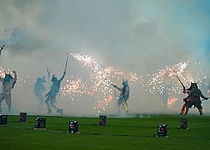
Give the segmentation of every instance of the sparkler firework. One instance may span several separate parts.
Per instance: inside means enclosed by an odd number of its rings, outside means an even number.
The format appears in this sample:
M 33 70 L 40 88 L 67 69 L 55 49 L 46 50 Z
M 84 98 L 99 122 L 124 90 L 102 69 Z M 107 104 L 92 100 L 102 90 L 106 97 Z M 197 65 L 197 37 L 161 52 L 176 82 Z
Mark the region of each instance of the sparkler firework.
M 146 90 L 146 99 L 142 95 L 138 95 L 141 99 L 146 101 L 151 100 L 155 100 L 150 97 L 154 94 L 158 94 L 162 100 L 164 96 L 166 96 L 164 105 L 171 109 L 176 106 L 173 105 L 178 102 L 180 98 L 176 98 L 182 93 L 182 86 L 178 79 L 188 88 L 191 82 L 202 82 L 205 77 L 203 71 L 200 69 L 198 71 L 193 68 L 194 74 L 192 72 L 189 68 L 190 68 L 190 61 L 185 62 L 176 64 L 173 66 L 167 66 L 163 69 L 158 70 L 158 72 L 153 74 L 147 74 L 146 78 L 149 78 L 149 80 L 145 80 L 143 76 L 138 75 L 137 73 L 126 70 L 121 70 L 111 66 L 105 67 L 97 63 L 97 61 L 90 56 L 77 53 L 68 53 L 65 66 L 64 67 L 64 71 L 66 70 L 67 66 L 68 59 L 73 58 L 81 64 L 81 68 L 85 70 L 85 75 L 73 76 L 75 75 L 70 76 L 67 80 L 65 86 L 61 87 L 60 94 L 65 96 L 73 102 L 80 101 L 81 97 L 84 96 L 84 100 L 88 99 L 85 97 L 90 97 L 93 104 L 92 108 L 97 112 L 97 117 L 102 112 L 107 111 L 109 106 L 116 104 L 117 99 L 120 93 L 110 85 L 113 84 L 118 85 L 122 83 L 122 80 L 127 79 L 129 80 L 129 84 L 131 88 L 132 93 L 136 87 L 142 86 L 145 88 L 140 88 L 141 91 Z M 28 82 L 30 76 L 26 76 L 26 79 L 22 79 L 21 76 L 18 76 L 18 80 L 16 86 L 15 91 L 23 87 L 27 84 L 34 85 Z M 9 68 L 6 70 L 0 67 L 0 76 L 3 78 L 7 72 L 11 72 Z M 48 81 L 49 79 L 50 71 L 47 68 L 48 77 Z M 193 64 L 194 65 L 198 65 L 201 63 Z M 200 68 L 200 66 L 194 68 Z M 167 93 L 167 95 L 163 94 Z
M 143 77 L 138 75 L 135 73 L 128 71 L 124 70 L 120 70 L 113 67 L 106 67 L 104 68 L 100 65 L 92 58 L 90 56 L 84 55 L 78 53 L 74 54 L 69 52 L 69 56 L 71 56 L 77 60 L 82 64 L 82 68 L 85 68 L 89 74 L 90 82 L 84 82 L 84 80 L 82 76 L 79 77 L 74 79 L 67 84 L 63 89 L 63 94 L 77 94 L 78 96 L 85 95 L 89 95 L 93 96 L 98 99 L 96 103 L 97 106 L 94 108 L 103 108 L 104 111 L 106 106 L 111 102 L 113 98 L 112 97 L 113 93 L 112 86 L 109 85 L 114 82 L 111 81 L 116 81 L 117 83 L 117 80 L 129 79 L 129 84 L 132 85 L 140 83 L 143 83 Z
M 96 105 L 93 109 L 101 109 L 106 110 L 105 107 L 114 100 L 117 101 L 116 91 L 113 92 L 112 86 L 109 85 L 115 82 L 115 83 L 124 79 L 129 79 L 129 84 L 134 87 L 139 85 L 140 83 L 143 87 L 145 85 L 143 77 L 135 73 L 125 70 L 120 70 L 113 67 L 103 67 L 96 62 L 93 58 L 87 55 L 83 55 L 78 53 L 69 53 L 69 56 L 71 56 L 81 63 L 82 68 L 86 69 L 89 75 L 90 82 L 84 82 L 86 81 L 83 76 L 77 77 L 69 81 L 67 85 L 63 89 L 63 93 L 64 95 L 68 94 L 73 95 L 70 99 L 74 100 L 74 96 L 78 96 L 87 95 L 92 96 L 96 99 L 95 103 Z M 194 81 L 192 75 L 188 72 L 187 68 L 190 62 L 188 60 L 187 62 L 175 64 L 174 66 L 168 67 L 160 70 L 156 73 L 151 75 L 151 77 L 148 73 L 149 80 L 147 83 L 146 91 L 149 91 L 152 95 L 156 90 L 160 94 L 164 94 L 165 91 L 169 95 L 177 95 L 182 93 L 182 87 L 177 79 L 177 77 L 182 80 L 185 85 L 189 85 L 190 83 Z M 178 98 L 174 98 L 169 100 L 167 103 L 168 108 L 172 108 L 173 104 L 177 102 Z M 147 100 L 150 98 L 148 96 Z
M 188 87 L 189 86 L 191 82 L 196 82 L 197 80 L 197 83 L 201 82 L 206 78 L 204 75 L 203 71 L 200 69 L 201 67 L 195 65 L 200 65 L 200 63 L 197 63 L 193 64 L 189 62 L 191 61 L 187 61 L 187 62 L 175 64 L 174 66 L 169 67 L 165 66 L 167 67 L 164 69 L 158 70 L 160 71 L 152 75 L 147 84 L 147 89 L 145 90 L 150 92 L 148 93 L 154 94 L 154 92 L 158 92 L 158 94 L 163 96 L 167 94 L 168 98 L 166 103 L 168 108 L 172 108 L 172 107 L 178 100 L 178 98 L 174 96 L 179 96 L 181 92 L 182 93 L 184 85 Z M 198 68 L 199 70 L 194 74 L 194 79 L 192 73 L 190 75 L 189 70 L 189 65 L 191 64 L 193 65 L 193 69 Z M 173 95 L 173 99 L 171 96 Z M 162 101 L 166 101 L 164 100 L 162 99 Z
M 152 93 L 156 90 L 160 93 L 158 94 L 162 94 L 165 89 L 166 91 L 167 84 L 171 85 L 175 84 L 174 85 L 172 89 L 173 91 L 181 93 L 180 92 L 180 86 L 176 84 L 179 84 L 177 83 L 172 82 L 176 77 L 177 76 L 182 79 L 184 83 L 189 83 L 194 80 L 193 79 L 191 75 L 187 72 L 186 68 L 189 62 L 183 62 L 185 63 L 180 63 L 175 65 L 171 67 L 166 67 L 166 69 L 163 69 L 161 70 L 157 73 L 153 74 L 149 80 L 147 85 L 149 89 L 147 90 L 151 93 Z
M 0 77 L 4 77 L 5 72 L 4 69 L 0 67 Z
M 0 68 L 0 77 L 4 78 L 6 73 L 10 73 L 13 74 L 11 70 L 8 68 L 7 70 L 1 67 Z M 23 79 L 19 76 L 18 75 L 17 84 L 14 86 L 19 87 L 21 87 L 25 82 L 26 84 L 26 80 Z M 28 77 L 29 76 L 25 77 L 28 78 Z M 16 87 L 15 89 L 17 89 Z M 1 82 L 0 81 L 0 83 L 1 83 Z

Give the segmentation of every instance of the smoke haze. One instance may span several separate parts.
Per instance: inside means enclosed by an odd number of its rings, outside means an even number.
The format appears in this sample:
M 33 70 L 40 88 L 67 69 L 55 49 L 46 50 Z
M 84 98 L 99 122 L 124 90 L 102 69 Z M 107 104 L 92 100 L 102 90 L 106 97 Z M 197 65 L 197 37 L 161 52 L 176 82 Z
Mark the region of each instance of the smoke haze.
M 196 81 L 197 73 L 202 70 L 201 80 L 205 77 L 205 85 L 210 81 L 210 72 L 208 71 L 210 51 L 210 1 L 206 0 L 137 0 L 49 0 L 0 0 L 0 45 L 6 45 L 0 56 L 0 67 L 10 71 L 15 70 L 18 74 L 18 82 L 12 93 L 12 108 L 14 112 L 25 111 L 33 113 L 39 113 L 37 108 L 38 102 L 33 93 L 33 86 L 36 81 L 37 77 L 44 76 L 47 78 L 47 67 L 54 74 L 60 78 L 63 74 L 67 53 L 78 53 L 91 56 L 103 67 L 107 67 L 112 66 L 119 69 L 134 72 L 144 77 L 145 83 L 131 86 L 131 91 L 129 105 L 130 113 L 174 113 L 178 114 L 183 103 L 182 99 L 187 96 L 179 92 L 174 96 L 179 98 L 178 102 L 174 105 L 173 109 L 166 108 L 162 106 L 162 97 L 156 93 L 153 94 L 146 92 L 146 83 L 149 77 L 146 75 L 155 73 L 167 66 L 173 66 L 181 62 L 191 61 L 191 65 L 187 69 Z M 65 114 L 74 115 L 94 115 L 99 112 L 94 108 L 96 99 L 94 96 L 81 95 L 80 97 L 72 95 L 65 95 L 59 94 L 56 105 L 63 108 Z M 81 75 L 88 79 L 89 74 L 73 57 L 69 57 L 67 69 L 67 73 L 61 85 L 63 87 L 66 85 L 68 80 Z M 103 113 L 116 113 L 116 104 L 112 102 Z M 210 112 L 210 102 L 206 100 L 203 104 L 204 108 L 204 113 Z M 5 100 L 2 104 L 3 110 L 6 110 Z M 45 105 L 41 113 L 47 112 L 47 109 Z M 193 112 L 198 113 L 194 108 L 189 113 Z M 121 78 L 116 84 L 121 85 Z M 49 82 L 45 85 L 49 88 Z M 76 98 L 73 102 L 71 97 Z M 176 79 L 171 82 L 177 82 Z M 196 63 L 200 65 L 192 65 Z

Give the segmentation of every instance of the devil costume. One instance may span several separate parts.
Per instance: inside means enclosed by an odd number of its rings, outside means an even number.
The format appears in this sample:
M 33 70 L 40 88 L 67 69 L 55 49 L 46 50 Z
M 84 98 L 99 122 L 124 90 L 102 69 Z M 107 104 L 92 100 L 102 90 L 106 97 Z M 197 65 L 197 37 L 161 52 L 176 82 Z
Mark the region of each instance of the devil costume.
M 201 101 L 200 97 L 201 97 L 206 100 L 209 98 L 207 97 L 205 97 L 200 90 L 199 88 L 198 90 L 198 87 L 196 83 L 192 83 L 192 89 L 190 93 L 187 97 L 182 100 L 187 101 L 190 97 L 190 100 L 187 104 L 187 106 L 185 114 L 186 115 L 188 114 L 189 108 L 190 108 L 194 105 L 198 110 L 200 114 L 200 115 L 204 115 L 203 114 L 202 108 L 203 109 L 201 105 L 202 102 Z

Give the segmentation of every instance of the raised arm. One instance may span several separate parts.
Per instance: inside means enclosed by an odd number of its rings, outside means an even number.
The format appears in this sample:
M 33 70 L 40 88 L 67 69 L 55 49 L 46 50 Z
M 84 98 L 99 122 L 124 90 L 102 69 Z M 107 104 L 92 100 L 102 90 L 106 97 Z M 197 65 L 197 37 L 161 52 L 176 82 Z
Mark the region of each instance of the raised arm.
M 66 74 L 66 71 L 64 71 L 62 76 L 59 81 L 62 81 L 64 78 Z
M 206 100 L 208 100 L 208 97 L 205 97 L 200 90 L 200 97 L 201 97 Z
M 17 79 L 17 75 L 16 71 L 13 71 L 14 75 L 15 82 Z

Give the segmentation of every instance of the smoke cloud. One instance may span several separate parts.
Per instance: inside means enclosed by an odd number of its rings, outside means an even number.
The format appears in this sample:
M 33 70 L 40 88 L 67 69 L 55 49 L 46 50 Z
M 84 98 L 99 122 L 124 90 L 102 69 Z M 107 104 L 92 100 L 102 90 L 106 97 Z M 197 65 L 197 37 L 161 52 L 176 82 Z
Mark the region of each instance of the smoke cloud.
M 77 53 L 87 55 L 93 58 L 104 68 L 111 66 L 118 69 L 133 72 L 144 78 L 144 82 L 132 85 L 129 104 L 130 113 L 174 113 L 178 114 L 183 103 L 182 99 L 187 96 L 181 93 L 175 93 L 174 97 L 178 97 L 178 101 L 174 104 L 172 109 L 163 106 L 164 101 L 162 96 L 157 93 L 148 93 L 146 84 L 151 74 L 159 72 L 159 69 L 164 69 L 179 63 L 190 61 L 191 64 L 187 69 L 195 81 L 201 80 L 204 83 L 199 83 L 200 88 L 202 84 L 207 85 L 210 81 L 208 68 L 209 64 L 210 48 L 210 9 L 209 11 L 210 3 L 208 0 L 175 0 L 149 0 L 99 0 L 25 0 L 0 0 L 0 45 L 5 45 L 0 58 L 0 67 L 8 71 L 15 70 L 18 74 L 18 82 L 12 93 L 12 103 L 13 112 L 25 111 L 33 113 L 44 113 L 48 110 L 45 105 L 41 111 L 37 110 L 38 102 L 33 93 L 33 86 L 36 81 L 37 77 L 45 76 L 48 81 L 47 68 L 51 70 L 51 75 L 55 74 L 58 78 L 62 76 L 64 69 L 67 53 Z M 98 93 L 92 96 L 83 94 L 79 97 L 71 93 L 70 95 L 59 94 L 56 105 L 64 109 L 64 113 L 68 115 L 94 115 L 98 113 L 98 110 L 93 108 L 96 104 Z M 67 73 L 61 85 L 63 88 L 72 79 L 82 75 L 87 82 L 91 82 L 88 71 L 84 69 L 80 63 L 72 57 L 69 57 L 67 69 Z M 106 108 L 106 111 L 100 110 L 100 113 L 113 113 L 117 112 L 116 103 L 112 101 Z M 210 103 L 206 100 L 203 104 L 204 108 L 204 113 L 209 111 Z M 178 82 L 177 80 L 172 80 L 164 84 L 167 86 Z M 51 83 L 47 81 L 46 86 L 48 92 Z M 115 81 L 120 87 L 122 79 Z M 6 110 L 5 100 L 2 104 L 3 110 Z M 195 109 L 191 109 L 191 112 L 199 113 Z

